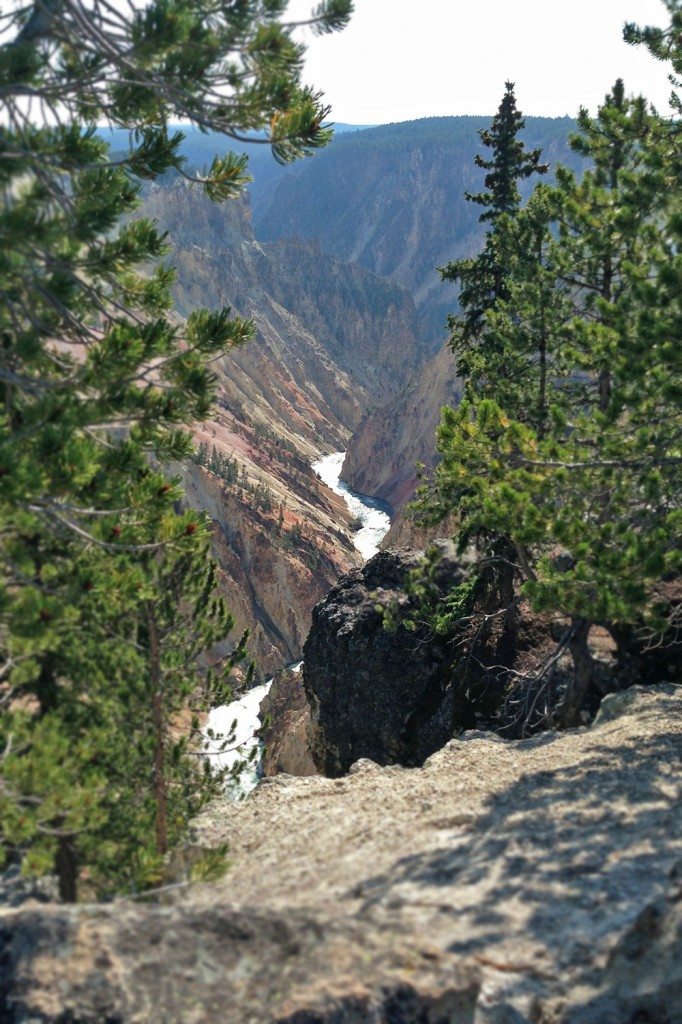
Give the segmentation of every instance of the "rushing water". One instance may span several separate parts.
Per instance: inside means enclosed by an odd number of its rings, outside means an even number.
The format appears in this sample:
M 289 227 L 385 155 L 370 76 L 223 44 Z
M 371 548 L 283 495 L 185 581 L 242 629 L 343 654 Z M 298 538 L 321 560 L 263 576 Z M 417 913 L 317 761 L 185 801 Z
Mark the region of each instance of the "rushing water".
M 349 488 L 348 484 L 339 479 L 346 452 L 337 452 L 323 458 L 312 465 L 313 470 L 333 491 L 343 497 L 353 516 L 362 522 L 362 528 L 353 534 L 353 543 L 367 561 L 379 550 L 379 545 L 391 525 L 391 509 L 386 503 L 378 499 L 356 493 Z
M 261 685 L 253 688 L 231 703 L 214 709 L 210 712 L 205 729 L 206 740 L 204 750 L 216 768 L 231 768 L 241 761 L 248 762 L 238 775 L 228 786 L 228 795 L 236 799 L 246 795 L 257 785 L 260 777 L 263 744 L 255 734 L 260 727 L 259 712 L 260 704 L 268 693 L 273 680 L 271 679 Z M 221 753 L 222 740 L 210 740 L 207 735 L 210 730 L 217 736 L 229 737 L 233 729 L 234 734 L 225 750 Z M 289 666 L 293 671 L 301 671 L 302 661 Z
M 240 761 L 249 761 L 228 788 L 228 796 L 240 800 L 257 786 L 261 773 L 262 743 L 255 734 L 260 727 L 259 712 L 261 702 L 268 693 L 273 680 L 271 680 L 248 691 L 237 700 L 211 711 L 206 726 L 206 733 L 228 736 L 234 728 L 234 735 L 225 751 L 218 753 L 223 741 L 209 739 L 206 735 L 205 751 L 217 767 L 232 767 Z M 376 554 L 380 543 L 390 527 L 390 507 L 380 500 L 355 493 L 339 478 L 346 452 L 337 452 L 320 459 L 312 465 L 313 470 L 328 487 L 343 497 L 353 516 L 363 524 L 353 535 L 353 543 L 366 560 Z M 289 666 L 294 671 L 300 671 L 302 662 Z

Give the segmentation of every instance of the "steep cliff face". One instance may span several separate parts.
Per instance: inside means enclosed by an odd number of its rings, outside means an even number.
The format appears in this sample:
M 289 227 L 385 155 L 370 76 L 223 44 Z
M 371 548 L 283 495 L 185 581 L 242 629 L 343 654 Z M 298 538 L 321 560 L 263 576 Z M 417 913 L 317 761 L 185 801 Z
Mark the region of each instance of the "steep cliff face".
M 253 494 L 237 485 L 229 485 L 205 468 L 195 465 L 179 467 L 187 502 L 195 508 L 206 510 L 213 524 L 214 553 L 219 565 L 219 586 L 235 619 L 235 637 L 248 627 L 250 631 L 249 650 L 262 676 L 272 674 L 284 663 L 300 659 L 310 624 L 313 605 L 322 599 L 341 574 L 358 564 L 359 559 L 347 533 L 338 525 L 348 521 L 347 508 L 320 483 L 303 461 L 300 472 L 308 488 L 286 474 L 267 473 L 254 462 L 244 461 L 252 480 L 269 489 L 273 506 L 264 509 L 255 504 Z M 215 653 L 228 653 L 229 644 Z
M 179 272 L 174 296 L 183 315 L 199 306 L 228 306 L 255 319 L 258 338 L 250 345 L 226 355 L 214 365 L 220 391 L 211 421 L 197 425 L 196 442 L 232 461 L 229 483 L 203 466 L 181 467 L 188 502 L 208 510 L 215 527 L 215 551 L 222 569 L 221 585 L 239 627 L 252 629 L 251 651 L 264 675 L 300 657 L 312 609 L 342 574 L 360 561 L 350 540 L 348 508 L 317 479 L 309 464 L 322 453 L 345 448 L 351 432 L 367 410 L 389 399 L 423 359 L 412 300 L 404 290 L 356 266 L 347 266 L 310 245 L 280 244 L 264 248 L 253 238 L 247 202 L 213 205 L 181 182 L 148 190 L 142 214 L 155 217 L 169 235 L 172 261 Z
M 260 705 L 259 716 L 263 725 L 258 734 L 265 747 L 262 769 L 264 777 L 271 777 L 281 773 L 297 776 L 317 775 L 319 771 L 312 758 L 308 744 L 308 731 L 310 711 L 303 683 L 302 673 L 299 666 L 298 670 L 284 669 L 277 673 L 267 695 Z
M 247 373 L 264 354 L 295 380 L 302 393 L 309 389 L 316 405 L 321 401 L 325 415 L 330 410 L 347 426 L 355 426 L 366 409 L 383 404 L 395 395 L 427 357 L 429 351 L 419 336 L 415 306 L 407 290 L 356 265 L 330 256 L 316 244 L 289 240 L 266 246 L 254 239 L 249 208 L 245 201 L 216 206 L 179 181 L 170 187 L 150 191 L 143 212 L 156 218 L 169 235 L 178 276 L 175 297 L 181 314 L 202 305 L 230 305 L 243 315 L 254 316 L 258 330 L 257 342 L 230 357 Z
M 481 233 L 477 209 L 463 200 L 463 192 L 481 184 L 472 158 L 479 147 L 477 132 L 487 118 L 443 118 L 378 128 L 342 137 L 313 160 L 281 173 L 276 191 L 256 193 L 258 242 L 254 236 L 248 201 L 214 205 L 180 180 L 147 188 L 143 213 L 154 217 L 168 233 L 178 274 L 175 296 L 181 314 L 198 307 L 228 305 L 256 321 L 258 341 L 226 356 L 214 366 L 220 383 L 218 407 L 212 421 L 199 427 L 197 439 L 238 461 L 248 488 L 232 489 L 229 504 L 245 538 L 262 527 L 250 506 L 249 487 L 275 490 L 286 522 L 306 525 L 308 542 L 324 550 L 331 537 L 310 508 L 328 500 L 303 465 L 292 475 L 281 461 L 261 451 L 266 436 L 291 458 L 309 462 L 325 451 L 348 449 L 344 475 L 356 490 L 384 498 L 397 508 L 413 495 L 418 461 L 433 465 L 433 437 L 441 403 L 457 403 L 460 390 L 450 353 L 439 350 L 444 309 L 454 309 L 456 295 L 439 284 L 436 266 L 477 248 Z M 258 636 L 257 652 L 268 672 L 278 656 L 299 657 L 299 636 L 321 591 L 311 585 L 307 614 L 284 615 L 270 616 L 266 602 L 267 573 L 260 578 L 258 558 L 230 571 L 230 600 Z M 568 120 L 528 119 L 527 143 L 544 145 L 546 159 L 573 159 L 565 146 Z M 336 581 L 334 565 L 349 569 L 354 557 L 346 538 L 331 539 L 334 555 L 320 574 L 322 588 Z M 190 500 L 200 505 L 211 500 L 203 495 L 205 471 L 193 471 Z M 292 551 L 272 550 L 273 563 L 292 571 Z M 392 534 L 408 531 L 410 541 L 420 541 L 399 515 Z M 337 521 L 348 524 L 344 508 Z
M 461 399 L 462 384 L 457 375 L 454 356 L 447 345 L 425 364 L 398 396 L 382 407 L 367 413 L 350 440 L 341 475 L 354 490 L 383 498 L 397 510 L 412 498 L 417 484 L 417 462 L 430 469 L 436 464 L 435 435 L 442 405 L 456 406 Z M 397 528 L 390 535 L 396 538 Z
M 318 239 L 324 250 L 342 259 L 354 262 L 409 289 L 417 305 L 425 336 L 435 352 L 444 339 L 445 315 L 456 307 L 456 288 L 441 284 L 436 268 L 455 258 L 475 252 L 484 230 L 478 222 L 480 208 L 465 201 L 464 192 L 480 190 L 483 174 L 474 164 L 474 156 L 481 148 L 478 129 L 489 126 L 490 117 L 440 117 L 383 126 L 338 138 L 331 148 L 310 161 L 294 167 L 284 175 L 266 203 L 259 204 L 256 217 L 256 236 L 267 241 L 284 238 Z M 560 162 L 576 168 L 580 161 L 567 146 L 567 135 L 574 125 L 570 119 L 528 118 L 523 140 L 530 147 L 542 146 L 544 159 L 552 165 Z

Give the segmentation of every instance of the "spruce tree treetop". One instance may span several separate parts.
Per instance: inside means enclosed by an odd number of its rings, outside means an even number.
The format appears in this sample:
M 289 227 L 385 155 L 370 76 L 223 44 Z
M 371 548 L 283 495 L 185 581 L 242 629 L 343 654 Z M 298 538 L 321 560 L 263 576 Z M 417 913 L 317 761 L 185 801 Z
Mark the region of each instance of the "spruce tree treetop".
M 488 161 L 478 154 L 475 159 L 476 165 L 488 172 L 484 178 L 485 191 L 473 194 L 467 192 L 464 198 L 486 208 L 480 217 L 481 222 L 491 222 L 483 250 L 478 256 L 452 261 L 440 270 L 442 279 L 460 283 L 459 303 L 461 314 L 448 317 L 448 325 L 451 331 L 451 346 L 458 359 L 458 366 L 462 376 L 469 377 L 472 369 L 471 359 L 480 344 L 486 312 L 507 297 L 505 282 L 508 275 L 509 254 L 503 240 L 503 221 L 516 213 L 520 204 L 519 181 L 535 174 L 546 174 L 548 166 L 540 163 L 541 150 L 527 151 L 519 135 L 525 123 L 516 105 L 513 82 L 506 82 L 503 99 L 490 127 L 479 132 L 483 145 L 493 152 Z
M 527 151 L 519 134 L 526 125 L 521 113 L 517 108 L 513 83 L 507 81 L 505 85 L 505 92 L 490 129 L 482 129 L 479 133 L 483 145 L 492 151 L 492 157 L 487 160 L 482 155 L 476 155 L 475 160 L 477 166 L 487 171 L 484 183 L 485 191 L 476 194 L 466 193 L 466 199 L 487 208 L 480 216 L 480 222 L 490 221 L 494 223 L 500 215 L 513 213 L 519 207 L 520 199 L 518 181 L 527 178 L 536 173 L 545 175 L 549 166 L 540 163 L 541 149 Z
M 444 408 L 438 435 L 439 461 L 432 495 L 423 490 L 424 507 L 434 520 L 455 513 L 460 546 L 477 545 L 479 578 L 485 581 L 492 565 L 499 579 L 513 569 L 515 587 L 499 588 L 496 608 L 481 608 L 481 622 L 521 605 L 556 619 L 554 654 L 510 677 L 502 714 L 523 731 L 555 724 L 572 727 L 603 696 L 601 666 L 589 648 L 590 629 L 595 624 L 611 633 L 622 666 L 646 679 L 643 656 L 673 648 L 680 638 L 680 342 L 680 120 L 660 117 L 641 97 L 628 97 L 619 79 L 593 118 L 582 109 L 572 147 L 591 161 L 581 177 L 558 167 L 556 187 L 538 186 L 525 209 L 494 218 L 483 255 L 503 271 L 500 289 L 480 293 L 489 304 L 476 308 L 476 260 L 469 261 L 468 291 L 462 290 L 463 324 L 455 338 L 469 374 L 467 400 L 456 410 Z M 679 68 L 680 22 L 675 30 L 642 30 L 641 37 Z M 672 670 L 673 656 L 652 657 L 651 682 Z M 571 654 L 572 669 L 559 684 L 554 673 L 562 652 Z

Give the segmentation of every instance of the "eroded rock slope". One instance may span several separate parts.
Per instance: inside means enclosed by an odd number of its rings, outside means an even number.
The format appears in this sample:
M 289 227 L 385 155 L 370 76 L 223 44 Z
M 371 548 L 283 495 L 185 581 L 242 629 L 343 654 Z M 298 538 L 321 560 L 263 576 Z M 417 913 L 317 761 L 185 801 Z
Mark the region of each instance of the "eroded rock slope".
M 263 675 L 271 674 L 283 664 L 300 658 L 313 607 L 342 574 L 360 562 L 350 537 L 350 517 L 345 503 L 321 483 L 309 465 L 322 454 L 345 448 L 351 433 L 366 412 L 393 397 L 424 359 L 426 351 L 418 338 L 415 307 L 409 293 L 394 283 L 380 280 L 363 267 L 345 264 L 308 243 L 282 242 L 262 247 L 253 236 L 248 202 L 214 204 L 180 180 L 147 189 L 142 214 L 154 217 L 167 232 L 178 277 L 174 294 L 181 315 L 203 305 L 213 309 L 225 305 L 255 320 L 257 336 L 251 344 L 227 354 L 214 364 L 219 394 L 210 420 L 196 426 L 196 442 L 231 462 L 230 480 L 193 463 L 179 468 L 189 503 L 208 510 L 214 525 L 214 550 L 221 567 L 221 587 L 236 620 L 235 634 L 247 627 L 251 630 L 250 651 Z
M 351 438 L 342 471 L 343 476 L 355 490 L 377 496 L 385 500 L 398 511 L 413 498 L 418 482 L 418 463 L 431 471 L 436 465 L 436 430 L 440 420 L 442 405 L 457 407 L 462 397 L 462 382 L 457 375 L 455 357 L 447 344 L 436 355 L 425 363 L 401 392 L 380 408 L 368 411 Z M 388 542 L 395 541 L 404 518 L 399 513 Z M 407 534 L 400 538 L 407 543 Z

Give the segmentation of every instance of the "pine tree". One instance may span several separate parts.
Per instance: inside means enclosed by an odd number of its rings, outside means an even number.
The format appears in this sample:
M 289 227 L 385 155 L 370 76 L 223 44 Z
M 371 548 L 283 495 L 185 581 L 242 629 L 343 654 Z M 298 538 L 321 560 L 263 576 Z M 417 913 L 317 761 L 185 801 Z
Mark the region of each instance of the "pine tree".
M 527 327 L 542 313 L 553 344 L 551 397 L 538 420 L 498 382 L 484 400 L 470 399 L 457 411 L 445 409 L 438 436 L 442 461 L 436 473 L 436 513 L 456 509 L 460 520 L 459 543 L 501 537 L 513 553 L 522 591 L 535 610 L 555 613 L 565 625 L 554 656 L 514 687 L 520 716 L 528 727 L 550 722 L 574 726 L 594 679 L 595 667 L 587 641 L 592 624 L 605 626 L 619 643 L 632 643 L 633 630 L 645 644 L 666 643 L 679 624 L 677 607 L 666 595 L 663 580 L 680 574 L 675 532 L 679 527 L 679 336 L 680 147 L 677 123 L 655 115 L 642 99 L 627 99 L 619 81 L 593 120 L 582 110 L 573 146 L 592 162 L 580 179 L 559 169 L 557 187 L 547 196 L 542 188 L 514 221 L 514 231 L 522 238 L 535 201 L 549 199 L 558 234 L 528 281 L 526 260 L 509 263 L 508 296 L 486 315 L 486 327 L 510 353 L 518 342 L 517 362 L 528 360 Z M 554 668 L 563 650 L 573 655 L 574 674 L 557 696 L 551 684 Z
M 491 159 L 476 156 L 476 164 L 487 172 L 484 182 L 485 192 L 465 195 L 468 200 L 486 208 L 479 219 L 491 223 L 482 252 L 476 257 L 453 262 L 441 270 L 441 279 L 461 282 L 460 313 L 449 318 L 448 322 L 451 332 L 450 344 L 457 360 L 458 370 L 464 379 L 466 399 L 476 402 L 487 394 L 506 391 L 523 402 L 526 392 L 517 373 L 520 361 L 526 366 L 529 360 L 515 351 L 510 360 L 510 348 L 502 343 L 502 332 L 496 329 L 491 315 L 509 300 L 509 281 L 520 247 L 510 245 L 512 222 L 518 211 L 520 202 L 519 181 L 548 171 L 547 165 L 540 164 L 541 150 L 526 151 L 523 141 L 518 137 L 525 123 L 516 106 L 513 83 L 507 82 L 504 95 L 490 129 L 479 133 L 484 146 L 492 151 Z M 515 557 L 508 537 L 490 535 L 485 538 L 491 561 L 486 583 L 493 602 L 497 601 L 506 608 L 505 625 L 510 644 L 514 642 L 517 620 L 514 596 Z M 448 500 L 459 504 L 460 497 L 450 494 Z M 517 315 L 514 311 L 511 324 L 516 325 Z
M 202 517 L 176 511 L 182 493 L 158 466 L 193 456 L 191 425 L 207 419 L 215 387 L 210 360 L 253 336 L 253 325 L 224 311 L 195 311 L 181 328 L 171 313 L 172 270 L 157 261 L 167 253 L 165 240 L 148 220 L 133 220 L 141 182 L 171 169 L 184 175 L 180 134 L 166 127 L 175 118 L 238 140 L 248 137 L 272 146 L 274 157 L 285 162 L 325 144 L 330 138 L 320 97 L 300 82 L 302 47 L 294 39 L 284 0 L 250 0 L 217 8 L 206 1 L 163 0 L 132 13 L 105 4 L 55 1 L 4 15 L 0 65 L 3 123 L 0 168 L 0 393 L 0 538 L 3 572 L 0 589 L 0 836 L 3 851 L 30 872 L 57 871 L 62 898 L 74 900 L 84 867 L 100 893 L 150 881 L 166 841 L 157 840 L 147 868 L 136 863 L 136 850 L 149 850 L 166 785 L 169 805 L 183 792 L 180 808 L 197 806 L 215 783 L 196 771 L 190 752 L 167 743 L 171 719 L 200 684 L 219 699 L 198 659 L 201 642 L 210 644 L 229 622 L 197 580 L 213 581 Z M 214 201 L 237 196 L 247 180 L 246 159 L 231 153 L 216 158 L 198 183 Z M 131 150 L 113 161 L 93 126 L 101 119 L 130 131 Z M 348 0 L 326 0 L 310 22 L 320 32 L 345 25 L 352 7 Z M 183 639 L 170 664 L 154 640 L 171 626 Z M 176 837 L 188 815 L 171 811 L 166 842 Z M 25 95 L 29 93 L 36 122 L 26 117 Z M 144 723 L 130 743 L 131 721 Z
M 537 174 L 545 174 L 549 167 L 540 163 L 541 151 L 537 149 L 529 152 L 518 136 L 526 124 L 517 108 L 513 83 L 507 81 L 504 95 L 490 129 L 481 130 L 480 136 L 484 146 L 493 151 L 489 161 L 477 154 L 475 161 L 477 166 L 487 171 L 484 181 L 485 191 L 476 194 L 466 193 L 466 199 L 486 208 L 478 220 L 491 223 L 482 253 L 475 257 L 451 262 L 440 271 L 442 280 L 459 282 L 461 286 L 459 301 L 461 313 L 450 317 L 448 323 L 451 333 L 451 346 L 457 358 L 459 371 L 466 379 L 472 377 L 475 385 L 479 375 L 474 365 L 486 311 L 506 296 L 507 257 L 497 228 L 504 219 L 515 214 L 520 204 L 518 182 Z

